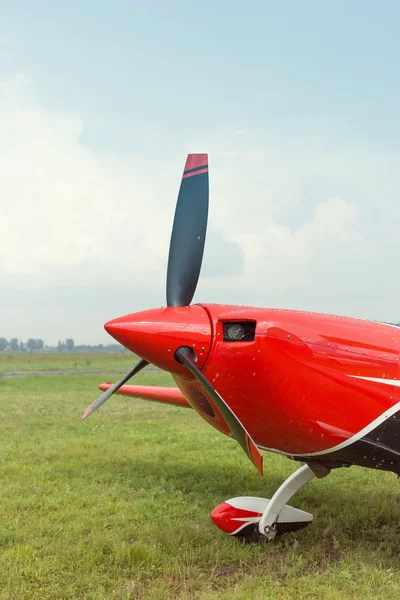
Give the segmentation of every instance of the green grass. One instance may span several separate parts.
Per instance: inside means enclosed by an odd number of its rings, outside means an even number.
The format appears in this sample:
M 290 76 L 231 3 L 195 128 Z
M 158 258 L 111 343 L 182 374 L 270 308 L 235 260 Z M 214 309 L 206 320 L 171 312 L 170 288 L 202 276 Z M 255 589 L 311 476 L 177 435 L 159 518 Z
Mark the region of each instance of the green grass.
M 337 470 L 325 479 L 308 483 L 290 503 L 314 514 L 314 524 L 306 530 L 278 538 L 271 544 L 243 545 L 218 530 L 208 517 L 212 509 L 223 500 L 239 495 L 270 496 L 296 465 L 281 457 L 265 453 L 265 478 L 261 478 L 236 444 L 213 430 L 193 411 L 115 396 L 83 423 L 79 420 L 83 411 L 97 394 L 97 383 L 111 378 L 113 361 L 101 377 L 91 375 L 31 376 L 0 380 L 0 478 L 0 598 L 20 600 L 71 599 L 200 599 L 204 600 L 275 599 L 400 599 L 400 521 L 399 484 L 395 475 L 361 469 Z M 171 378 L 160 372 L 138 374 L 136 383 L 171 384 Z
M 37 370 L 56 371 L 62 370 L 81 371 L 99 370 L 112 372 L 119 371 L 125 372 L 129 368 L 135 358 L 131 353 L 105 354 L 55 353 L 34 353 L 24 352 L 20 353 L 4 352 L 0 352 L 0 373 L 16 371 L 33 371 Z

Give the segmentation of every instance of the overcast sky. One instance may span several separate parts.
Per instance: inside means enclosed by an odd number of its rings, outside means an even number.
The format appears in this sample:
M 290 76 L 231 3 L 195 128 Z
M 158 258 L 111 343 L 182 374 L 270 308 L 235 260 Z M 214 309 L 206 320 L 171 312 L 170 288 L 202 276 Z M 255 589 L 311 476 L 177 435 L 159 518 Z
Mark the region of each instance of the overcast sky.
M 208 152 L 210 168 L 210 217 L 204 263 L 194 302 L 215 302 L 313 310 L 381 320 L 400 321 L 400 121 L 399 34 L 400 4 L 394 0 L 299 1 L 173 0 L 163 1 L 13 0 L 0 8 L 0 337 L 40 337 L 50 344 L 72 336 L 76 343 L 107 343 L 113 340 L 103 331 L 104 322 L 120 315 L 165 304 L 165 281 L 170 233 L 183 166 L 188 152 Z

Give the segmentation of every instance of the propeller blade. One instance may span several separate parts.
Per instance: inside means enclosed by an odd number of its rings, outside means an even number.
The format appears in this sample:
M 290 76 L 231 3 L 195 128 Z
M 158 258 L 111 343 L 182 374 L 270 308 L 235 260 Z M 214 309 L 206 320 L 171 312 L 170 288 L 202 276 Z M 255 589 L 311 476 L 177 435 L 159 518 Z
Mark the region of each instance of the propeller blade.
M 192 301 L 197 285 L 201 267 L 204 249 L 207 225 L 209 193 L 208 154 L 189 154 L 186 163 L 182 179 L 175 212 L 170 244 L 167 275 L 167 306 L 188 306 Z
M 125 383 L 132 377 L 139 372 L 145 367 L 149 364 L 145 359 L 141 359 L 134 368 L 133 368 L 119 381 L 112 386 L 97 398 L 86 410 L 81 419 L 83 420 L 92 414 L 96 410 L 108 399 Z
M 202 386 L 204 390 L 214 402 L 216 406 L 221 413 L 232 432 L 235 438 L 241 446 L 248 457 L 260 473 L 263 474 L 263 457 L 249 434 L 234 413 L 203 374 L 196 366 L 193 359 L 193 349 L 184 346 L 177 349 L 175 353 L 175 358 L 180 362 L 184 364 L 196 378 Z

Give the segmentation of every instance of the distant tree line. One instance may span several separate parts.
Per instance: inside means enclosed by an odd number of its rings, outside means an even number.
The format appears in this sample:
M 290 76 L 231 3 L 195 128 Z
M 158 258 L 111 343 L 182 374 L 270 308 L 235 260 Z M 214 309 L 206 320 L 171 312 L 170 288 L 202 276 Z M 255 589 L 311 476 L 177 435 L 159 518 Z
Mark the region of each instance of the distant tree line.
M 13 338 L 9 340 L 3 337 L 0 337 L 0 352 L 4 351 L 13 352 L 50 352 L 73 353 L 97 353 L 124 352 L 125 350 L 123 346 L 119 344 L 111 344 L 105 345 L 101 344 L 97 345 L 75 345 L 74 339 L 70 338 L 58 342 L 57 346 L 53 346 L 45 345 L 43 340 L 30 338 L 25 342 L 17 338 Z
M 53 346 L 45 345 L 42 339 L 36 339 L 30 338 L 25 342 L 16 338 L 8 340 L 4 337 L 0 337 L 0 352 L 4 351 L 15 352 L 49 352 L 72 353 L 104 353 L 125 352 L 125 348 L 119 344 L 111 344 L 105 345 L 101 344 L 97 345 L 76 345 L 73 338 L 67 338 L 66 340 L 58 342 L 57 346 Z M 385 322 L 386 324 L 393 325 L 400 327 L 400 322 L 394 323 Z

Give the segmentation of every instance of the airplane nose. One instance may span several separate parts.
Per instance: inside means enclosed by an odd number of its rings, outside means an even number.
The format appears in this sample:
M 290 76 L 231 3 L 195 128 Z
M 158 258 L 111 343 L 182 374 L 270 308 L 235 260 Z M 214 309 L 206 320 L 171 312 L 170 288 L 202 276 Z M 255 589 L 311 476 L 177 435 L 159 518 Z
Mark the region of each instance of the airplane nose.
M 197 366 L 201 369 L 205 362 L 209 353 L 212 340 L 210 320 L 206 311 L 199 304 L 183 307 L 171 307 L 148 310 L 127 315 L 107 322 L 104 327 L 109 334 L 125 347 L 142 358 L 164 370 L 180 375 L 188 375 L 188 371 L 182 364 L 177 362 L 174 357 L 176 349 L 182 346 L 188 346 L 193 349 L 197 357 Z

